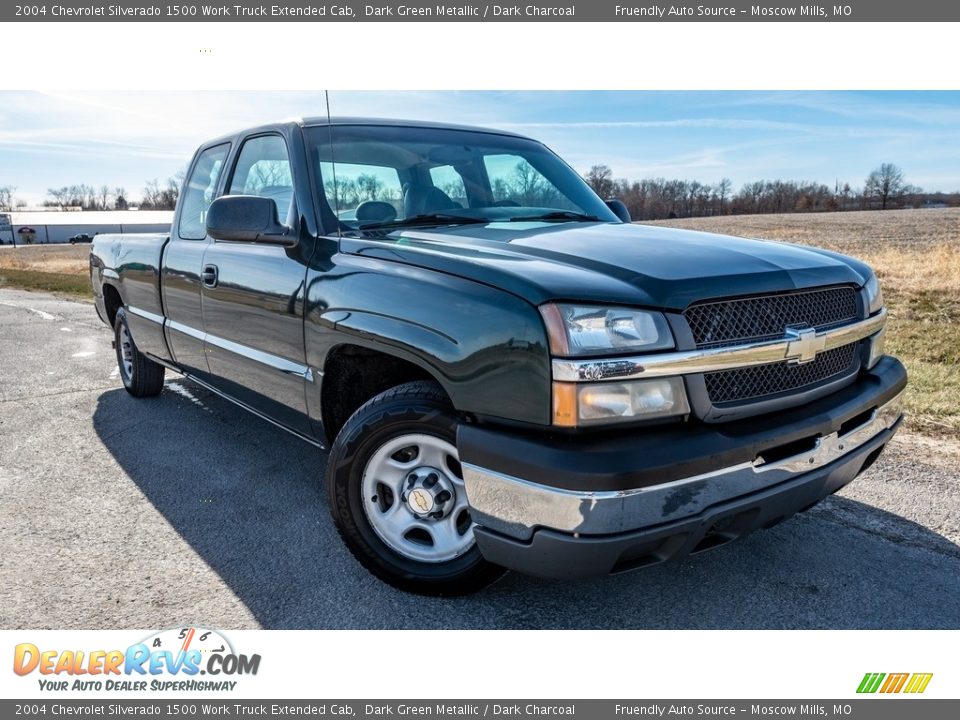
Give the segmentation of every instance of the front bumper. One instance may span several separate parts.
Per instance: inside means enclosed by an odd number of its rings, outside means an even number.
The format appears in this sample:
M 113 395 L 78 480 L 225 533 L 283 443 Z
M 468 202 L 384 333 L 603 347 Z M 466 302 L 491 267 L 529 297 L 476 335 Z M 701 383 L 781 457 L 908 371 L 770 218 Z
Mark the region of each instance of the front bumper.
M 609 436 L 588 438 L 538 437 L 465 425 L 460 428 L 458 446 L 479 549 L 489 561 L 539 576 L 566 578 L 608 574 L 706 550 L 775 523 L 810 506 L 847 484 L 874 461 L 901 423 L 906 371 L 897 360 L 887 357 L 853 385 L 820 401 L 773 416 L 723 425 L 643 429 Z

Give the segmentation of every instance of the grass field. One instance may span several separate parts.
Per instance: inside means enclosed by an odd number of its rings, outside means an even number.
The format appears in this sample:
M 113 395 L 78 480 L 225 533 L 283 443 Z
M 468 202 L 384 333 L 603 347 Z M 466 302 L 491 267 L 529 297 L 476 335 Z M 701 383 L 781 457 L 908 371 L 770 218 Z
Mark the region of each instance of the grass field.
M 7 245 L 0 248 L 0 287 L 11 286 L 29 290 L 45 291 L 82 300 L 93 300 L 89 279 L 89 245 L 56 244 L 22 246 L 15 248 Z
M 911 377 L 908 395 L 909 425 L 928 434 L 960 436 L 960 208 L 950 209 L 722 217 L 661 221 L 653 224 L 816 245 L 859 257 L 874 266 L 880 278 L 890 315 L 886 348 L 905 362 Z M 34 290 L 44 290 L 81 299 L 90 299 L 88 272 L 89 245 L 47 245 L 18 248 L 0 247 L 0 286 L 9 285 Z
M 886 351 L 903 359 L 911 377 L 907 398 L 909 426 L 929 434 L 960 436 L 960 208 L 944 209 L 722 217 L 659 221 L 651 224 L 736 235 L 788 241 L 824 247 L 861 258 L 876 268 L 889 311 Z

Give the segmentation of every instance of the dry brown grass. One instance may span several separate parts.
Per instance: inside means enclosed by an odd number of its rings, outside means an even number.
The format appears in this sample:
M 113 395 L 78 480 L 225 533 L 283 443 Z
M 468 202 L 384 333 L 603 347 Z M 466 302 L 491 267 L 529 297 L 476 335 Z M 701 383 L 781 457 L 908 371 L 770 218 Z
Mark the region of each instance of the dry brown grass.
M 817 245 L 856 256 L 864 256 L 868 253 L 888 250 L 925 251 L 939 245 L 957 246 L 960 229 L 960 207 L 947 209 L 875 211 L 861 212 L 735 216 L 655 221 L 648 224 L 671 226 L 748 237 L 756 237 Z
M 0 287 L 7 286 L 30 290 L 51 292 L 57 295 L 85 301 L 93 300 L 89 279 L 89 244 L 75 245 L 57 244 L 53 245 L 33 245 L 14 247 L 7 245 L 0 247 Z
M 86 244 L 71 245 L 67 244 L 53 244 L 51 245 L 32 245 L 16 247 L 4 246 L 0 249 L 0 269 L 12 269 L 54 273 L 81 274 L 88 274 L 90 245 Z
M 803 214 L 724 217 L 660 221 L 653 224 L 749 237 L 758 237 L 816 245 L 859 257 L 874 267 L 881 281 L 890 316 L 887 337 L 887 350 L 904 361 L 911 376 L 907 398 L 909 427 L 928 433 L 960 436 L 960 208 L 937 210 L 910 210 L 824 214 Z

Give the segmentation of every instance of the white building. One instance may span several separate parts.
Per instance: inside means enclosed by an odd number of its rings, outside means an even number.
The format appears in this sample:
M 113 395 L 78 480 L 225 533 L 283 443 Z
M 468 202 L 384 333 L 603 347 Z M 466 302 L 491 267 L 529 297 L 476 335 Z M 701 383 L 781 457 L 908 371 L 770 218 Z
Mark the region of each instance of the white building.
M 15 233 L 18 245 L 29 235 L 24 230 L 34 230 L 32 240 L 34 244 L 65 243 L 71 237 L 78 234 L 129 233 L 169 232 L 173 215 L 172 211 L 137 210 L 133 211 L 85 211 L 81 212 L 43 211 L 10 212 L 10 227 L 0 227 L 0 243 L 11 244 Z

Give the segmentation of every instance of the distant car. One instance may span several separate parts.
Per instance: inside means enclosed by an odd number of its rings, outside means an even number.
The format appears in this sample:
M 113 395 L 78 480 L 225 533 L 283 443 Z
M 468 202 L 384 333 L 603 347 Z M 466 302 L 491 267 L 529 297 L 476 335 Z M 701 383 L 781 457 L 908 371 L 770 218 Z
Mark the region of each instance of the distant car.
M 80 233 L 69 238 L 68 241 L 70 244 L 85 243 L 91 243 L 93 240 L 93 236 L 85 233 Z

